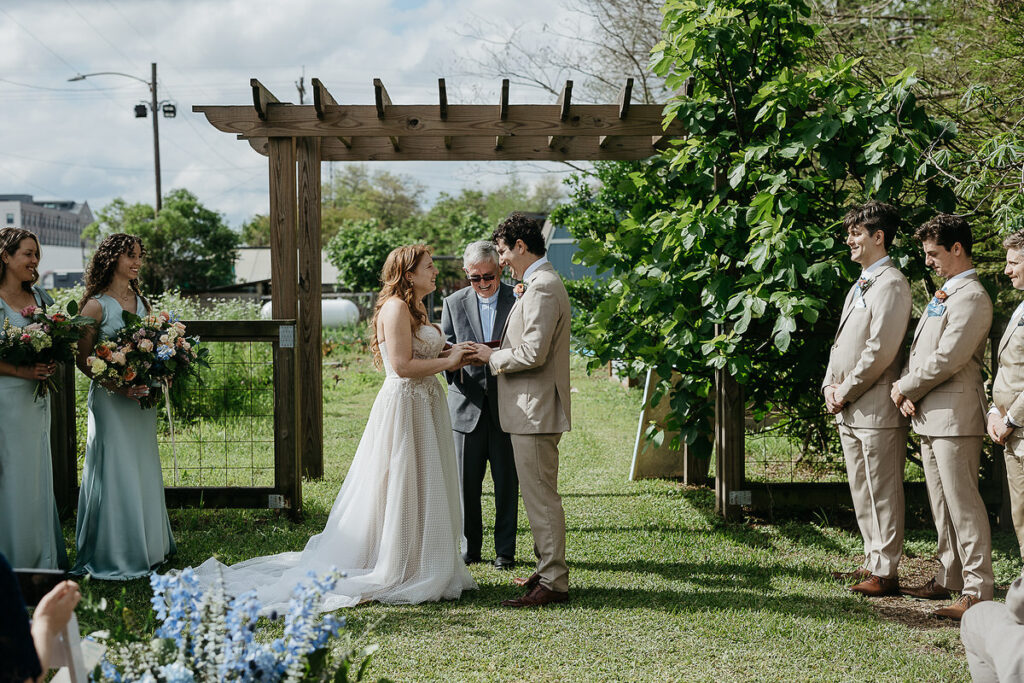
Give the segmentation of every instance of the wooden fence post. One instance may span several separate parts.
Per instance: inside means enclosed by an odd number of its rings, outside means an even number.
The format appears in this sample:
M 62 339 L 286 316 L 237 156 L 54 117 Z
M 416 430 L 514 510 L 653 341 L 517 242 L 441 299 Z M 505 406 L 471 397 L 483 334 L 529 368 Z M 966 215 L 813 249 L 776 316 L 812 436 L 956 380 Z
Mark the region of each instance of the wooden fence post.
M 298 377 L 300 413 L 299 448 L 302 455 L 302 474 L 309 479 L 323 478 L 323 411 L 322 384 L 323 356 L 321 350 L 322 341 L 321 222 L 321 185 L 320 162 L 321 142 L 319 137 L 297 138 L 298 190 L 298 291 L 299 303 L 298 328 L 299 346 L 303 351 L 298 358 Z
M 78 472 L 77 467 L 77 436 L 75 392 L 76 368 L 73 362 L 59 364 L 56 376 L 57 390 L 50 396 L 51 424 L 51 432 L 50 436 L 54 494 L 61 519 L 67 519 L 77 507 Z
M 742 490 L 745 482 L 745 404 L 742 388 L 726 369 L 718 369 L 715 374 L 715 450 L 716 454 L 715 511 L 727 520 L 736 520 L 742 517 L 741 505 L 751 505 L 750 491 Z M 723 327 L 716 324 L 716 337 L 723 333 Z

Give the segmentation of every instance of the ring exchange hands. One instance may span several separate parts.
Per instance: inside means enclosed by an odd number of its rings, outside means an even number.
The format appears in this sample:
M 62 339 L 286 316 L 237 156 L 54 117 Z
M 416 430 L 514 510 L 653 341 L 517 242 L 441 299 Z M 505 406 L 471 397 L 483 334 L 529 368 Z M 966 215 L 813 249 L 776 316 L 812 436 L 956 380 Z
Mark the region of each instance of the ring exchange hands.
M 906 417 L 913 417 L 916 413 L 916 407 L 911 400 L 907 398 L 901 393 L 898 385 L 898 381 L 893 383 L 890 396 L 894 403 L 899 409 L 902 415 Z

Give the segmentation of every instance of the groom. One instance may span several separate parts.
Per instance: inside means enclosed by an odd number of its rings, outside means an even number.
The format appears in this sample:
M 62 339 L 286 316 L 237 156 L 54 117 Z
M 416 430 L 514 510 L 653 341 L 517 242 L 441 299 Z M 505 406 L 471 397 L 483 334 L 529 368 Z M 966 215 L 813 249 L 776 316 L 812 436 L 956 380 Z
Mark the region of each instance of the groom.
M 529 591 L 520 598 L 503 601 L 502 606 L 517 608 L 568 602 L 568 571 L 565 559 L 565 517 L 557 486 L 559 443 L 562 433 L 570 429 L 569 347 L 570 331 L 570 303 L 563 282 L 545 256 L 546 249 L 540 227 L 536 222 L 519 213 L 514 213 L 497 227 L 493 235 L 502 265 L 510 267 L 520 283 L 515 288 L 517 300 L 509 314 L 499 350 L 478 344 L 474 348 L 476 357 L 487 364 L 498 377 L 498 407 L 501 426 L 511 437 L 521 493 L 534 539 L 534 547 L 538 560 L 536 572 L 526 580 L 516 580 Z

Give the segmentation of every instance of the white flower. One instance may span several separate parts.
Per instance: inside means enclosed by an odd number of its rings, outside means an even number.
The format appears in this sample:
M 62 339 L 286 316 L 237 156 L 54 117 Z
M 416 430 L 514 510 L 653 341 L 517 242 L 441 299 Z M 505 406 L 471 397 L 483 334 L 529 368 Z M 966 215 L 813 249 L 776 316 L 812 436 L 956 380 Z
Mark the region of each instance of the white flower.
M 117 351 L 112 353 L 111 357 L 111 361 L 119 365 L 126 365 L 126 357 L 124 352 Z
M 107 368 L 107 364 L 101 359 L 95 357 L 91 357 L 92 361 L 90 364 L 90 368 L 94 375 L 98 374 L 102 374 Z

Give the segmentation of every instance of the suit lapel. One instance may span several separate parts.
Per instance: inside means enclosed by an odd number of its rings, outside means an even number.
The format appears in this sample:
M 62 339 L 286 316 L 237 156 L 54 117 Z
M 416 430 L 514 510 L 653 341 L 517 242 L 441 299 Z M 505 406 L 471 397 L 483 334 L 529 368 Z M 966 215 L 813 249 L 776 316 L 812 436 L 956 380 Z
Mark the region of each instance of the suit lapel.
M 1000 356 L 1014 334 L 1020 326 L 1018 323 L 1020 322 L 1020 316 L 1011 316 L 1000 342 L 997 354 L 997 359 Z
M 470 295 L 463 297 L 462 302 L 463 307 L 477 341 L 487 341 L 482 332 L 482 326 L 477 298 L 474 290 L 470 289 Z
M 849 316 L 853 309 L 854 293 L 856 289 L 856 284 L 850 289 L 844 302 L 844 306 L 843 310 L 836 334 L 836 338 L 837 340 Z
M 510 287 L 503 285 L 499 287 L 497 307 L 494 323 L 494 328 L 490 331 L 491 337 L 486 341 L 491 341 L 502 337 L 504 333 L 504 329 L 507 322 L 508 316 L 515 302 L 515 298 Z M 500 333 L 497 337 L 493 336 L 496 330 Z

